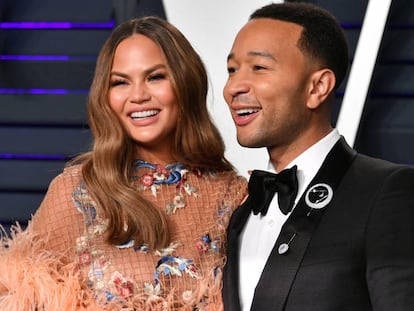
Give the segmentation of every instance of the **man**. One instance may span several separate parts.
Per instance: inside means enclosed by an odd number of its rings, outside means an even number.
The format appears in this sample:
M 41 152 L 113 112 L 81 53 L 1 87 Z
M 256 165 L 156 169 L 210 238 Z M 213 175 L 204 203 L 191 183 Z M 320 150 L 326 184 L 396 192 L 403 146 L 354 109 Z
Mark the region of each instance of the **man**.
M 228 79 L 223 92 L 237 129 L 238 142 L 243 146 L 253 148 L 266 147 L 269 155 L 269 172 L 280 172 L 276 178 L 262 171 L 253 171 L 249 181 L 249 198 L 233 215 L 228 230 L 228 258 L 224 276 L 223 297 L 226 311 L 241 310 L 328 311 L 414 310 L 414 169 L 361 155 L 348 146 L 336 129 L 332 129 L 330 119 L 335 91 L 346 74 L 348 65 L 347 44 L 340 24 L 327 12 L 311 4 L 293 3 L 269 4 L 254 12 L 247 23 L 237 35 L 228 58 Z M 288 179 L 292 184 L 279 184 Z

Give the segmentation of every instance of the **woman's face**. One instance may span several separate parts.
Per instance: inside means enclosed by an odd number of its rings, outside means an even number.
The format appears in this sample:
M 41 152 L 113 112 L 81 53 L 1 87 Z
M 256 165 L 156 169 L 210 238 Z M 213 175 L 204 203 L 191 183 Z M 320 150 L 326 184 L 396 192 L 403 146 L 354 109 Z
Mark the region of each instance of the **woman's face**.
M 116 114 L 129 136 L 139 145 L 139 150 L 146 152 L 161 152 L 170 151 L 174 143 L 174 136 L 179 113 L 179 107 L 175 93 L 172 87 L 170 77 L 165 58 L 159 46 L 146 36 L 135 34 L 121 42 L 116 49 L 110 75 L 109 103 L 112 109 Z

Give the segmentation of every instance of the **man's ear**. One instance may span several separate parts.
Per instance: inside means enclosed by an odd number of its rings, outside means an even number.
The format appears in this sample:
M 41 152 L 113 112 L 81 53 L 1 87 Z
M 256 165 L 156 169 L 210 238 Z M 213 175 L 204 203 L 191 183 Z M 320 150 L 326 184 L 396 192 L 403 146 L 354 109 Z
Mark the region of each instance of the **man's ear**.
M 311 85 L 310 86 L 310 91 L 307 106 L 310 109 L 315 109 L 329 97 L 334 88 L 336 81 L 335 75 L 332 70 L 324 68 L 313 73 L 310 80 Z

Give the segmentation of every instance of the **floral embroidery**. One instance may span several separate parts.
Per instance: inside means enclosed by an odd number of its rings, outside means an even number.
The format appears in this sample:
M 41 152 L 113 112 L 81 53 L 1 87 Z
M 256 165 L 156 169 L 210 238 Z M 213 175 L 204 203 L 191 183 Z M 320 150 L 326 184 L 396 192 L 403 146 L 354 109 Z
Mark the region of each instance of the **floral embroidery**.
M 117 271 L 112 275 L 111 279 L 111 283 L 116 289 L 120 297 L 126 298 L 127 297 L 132 296 L 133 292 L 133 281 L 124 277 Z
M 101 290 L 105 288 L 105 284 L 104 279 L 105 271 L 109 268 L 110 264 L 109 260 L 107 259 L 105 255 L 101 255 L 89 265 L 90 268 L 88 274 L 88 286 L 91 288 L 99 289 Z M 97 252 L 96 256 L 97 255 L 103 252 Z
M 179 243 L 170 243 L 168 247 L 163 248 L 160 250 L 156 250 L 155 249 L 154 254 L 161 257 L 170 255 L 174 252 L 175 252 L 178 247 L 182 245 Z
M 160 165 L 156 164 L 152 164 L 141 160 L 137 160 L 134 166 L 135 170 L 142 168 L 147 168 L 151 169 L 151 173 L 144 174 L 140 177 L 140 181 L 144 189 L 150 188 L 155 197 L 156 195 L 156 190 L 158 185 L 165 184 L 171 184 L 178 183 L 185 179 L 185 175 L 187 174 L 188 170 L 184 169 L 182 164 L 177 163 L 169 164 L 164 167 Z
M 159 284 L 159 277 L 162 273 L 167 276 L 168 275 L 173 275 L 182 276 L 183 271 L 192 277 L 200 277 L 198 274 L 198 270 L 193 263 L 192 259 L 186 259 L 181 257 L 171 256 L 164 256 L 158 261 L 154 275 L 155 284 Z
M 167 214 L 171 214 L 175 213 L 177 209 L 185 207 L 185 203 L 184 198 L 181 194 L 179 194 L 175 196 L 173 202 L 167 204 L 166 208 L 166 212 Z
M 211 240 L 210 235 L 208 234 L 204 235 L 196 242 L 196 247 L 199 252 L 205 252 L 209 250 L 210 249 L 214 251 L 218 251 L 219 249 L 219 245 L 218 247 L 219 241 L 217 240 Z
M 86 189 L 86 187 L 84 183 L 80 183 L 79 187 L 74 189 L 72 196 L 72 198 L 79 212 L 80 211 L 85 217 L 85 221 L 87 225 L 90 225 L 92 222 L 96 217 L 96 212 L 95 208 L 96 204 L 94 200 L 93 201 Z
M 135 240 L 131 240 L 123 244 L 115 245 L 116 247 L 120 249 L 133 247 L 135 242 Z
M 153 281 L 146 282 L 141 285 L 135 284 L 133 280 L 125 277 L 118 271 L 112 273 L 109 268 L 112 264 L 107 256 L 97 246 L 94 242 L 96 238 L 106 232 L 109 220 L 103 218 L 96 210 L 96 204 L 88 193 L 85 184 L 81 182 L 73 192 L 72 197 L 77 209 L 84 215 L 86 230 L 76 241 L 76 250 L 79 265 L 87 276 L 87 285 L 94 290 L 96 297 L 101 297 L 108 301 L 116 299 L 122 299 L 137 295 L 137 291 L 146 295 L 148 301 L 164 301 L 164 296 L 170 294 L 161 287 L 163 277 L 181 277 L 186 275 L 192 278 L 202 279 L 202 274 L 198 266 L 190 259 L 179 256 L 178 250 L 182 245 L 178 243 L 172 243 L 164 248 L 156 250 L 149 249 L 145 244 L 138 247 L 134 247 L 134 239 L 116 247 L 120 249 L 133 247 L 135 251 L 157 256 L 159 259 L 154 268 Z M 197 189 L 187 182 L 187 175 L 189 171 L 180 164 L 171 164 L 164 167 L 137 160 L 135 167 L 137 169 L 144 167 L 151 170 L 133 178 L 139 183 L 138 190 L 150 190 L 155 197 L 163 184 L 175 186 L 176 192 L 166 206 L 166 214 L 171 214 L 186 206 L 186 196 L 192 196 L 197 197 Z M 196 241 L 195 246 L 200 253 L 216 253 L 220 256 L 219 251 L 223 242 L 216 238 L 216 233 L 210 232 L 203 235 Z M 181 298 L 202 310 L 208 301 L 208 296 L 199 296 L 199 292 L 188 290 L 182 293 Z M 221 233 L 224 229 L 232 209 L 223 203 L 217 208 L 218 226 L 213 230 Z M 215 271 L 211 277 L 218 280 L 222 277 Z M 202 176 L 202 172 L 197 170 L 190 171 L 197 176 Z
M 232 210 L 229 206 L 224 203 L 226 202 L 222 202 L 218 209 L 218 222 L 219 230 L 224 231 L 226 231 L 227 225 L 232 214 Z
M 146 173 L 137 178 L 140 183 L 138 189 L 143 190 L 149 189 L 156 198 L 157 194 L 157 190 L 160 189 L 160 185 L 165 184 L 177 184 L 177 193 L 174 197 L 171 202 L 166 204 L 166 213 L 171 214 L 175 213 L 177 209 L 183 208 L 186 204 L 185 201 L 184 194 L 196 196 L 197 189 L 186 182 L 186 175 L 190 172 L 181 163 L 175 163 L 169 164 L 164 167 L 157 164 L 152 164 L 141 160 L 137 160 L 134 166 L 135 170 L 142 168 L 147 168 L 151 169 L 151 173 Z M 195 172 L 197 176 L 201 176 L 201 170 L 196 170 Z
M 135 251 L 139 251 L 143 253 L 147 253 L 149 251 L 149 247 L 148 246 L 144 244 L 145 245 L 138 246 L 140 247 L 135 247 L 134 249 Z
M 146 282 L 144 284 L 144 293 L 150 296 L 159 296 L 161 293 L 160 284 L 157 284 L 155 287 L 153 284 Z
M 145 187 L 151 187 L 153 185 L 154 177 L 149 174 L 145 174 L 140 178 L 141 182 L 144 186 Z

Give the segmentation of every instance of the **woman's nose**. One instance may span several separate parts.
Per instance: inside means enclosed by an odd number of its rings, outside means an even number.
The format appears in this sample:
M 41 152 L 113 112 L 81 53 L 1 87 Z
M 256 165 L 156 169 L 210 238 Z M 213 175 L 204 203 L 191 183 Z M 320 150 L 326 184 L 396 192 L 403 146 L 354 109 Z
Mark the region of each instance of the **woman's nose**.
M 130 101 L 139 104 L 148 101 L 151 97 L 150 93 L 148 89 L 143 82 L 139 84 L 133 85 L 133 86 L 130 91 Z

